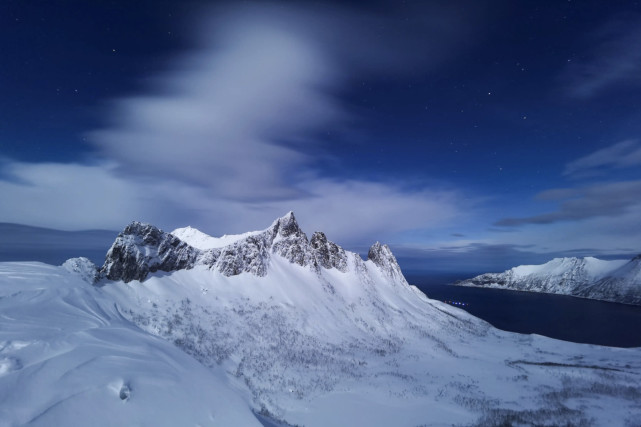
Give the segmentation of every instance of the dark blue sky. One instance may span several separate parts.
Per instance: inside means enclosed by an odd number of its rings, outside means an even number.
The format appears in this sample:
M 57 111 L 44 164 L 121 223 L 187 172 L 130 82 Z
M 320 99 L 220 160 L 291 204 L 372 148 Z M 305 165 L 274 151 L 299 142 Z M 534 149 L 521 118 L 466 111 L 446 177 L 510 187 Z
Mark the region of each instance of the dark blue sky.
M 448 270 L 465 262 L 469 271 L 492 269 L 564 255 L 628 256 L 640 252 L 641 222 L 641 7 L 638 2 L 574 1 L 363 2 L 262 2 L 98 1 L 7 1 L 0 4 L 2 64 L 0 68 L 0 221 L 67 229 L 119 229 L 135 218 L 169 229 L 190 224 L 214 235 L 262 227 L 292 208 L 306 231 L 325 230 L 337 242 L 359 250 L 376 239 L 388 241 L 410 268 Z

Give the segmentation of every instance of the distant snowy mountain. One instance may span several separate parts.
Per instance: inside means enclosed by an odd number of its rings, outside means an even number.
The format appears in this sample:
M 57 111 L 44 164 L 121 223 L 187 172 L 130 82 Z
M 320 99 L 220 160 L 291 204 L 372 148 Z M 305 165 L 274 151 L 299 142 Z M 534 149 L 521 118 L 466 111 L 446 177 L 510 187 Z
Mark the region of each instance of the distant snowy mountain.
M 568 343 L 540 337 L 503 332 L 461 310 L 430 299 L 406 281 L 389 247 L 376 243 L 370 248 L 367 261 L 335 244 L 319 231 L 307 238 L 290 212 L 263 230 L 234 237 L 224 245 L 206 245 L 210 236 L 192 229 L 168 233 L 150 225 L 133 222 L 119 234 L 99 269 L 85 259 L 73 259 L 58 267 L 34 263 L 0 263 L 0 424 L 70 425 L 90 424 L 94 411 L 98 424 L 187 425 L 348 425 L 352 426 L 531 425 L 634 425 L 641 416 L 641 349 L 620 349 Z
M 557 258 L 541 265 L 526 265 L 515 267 L 502 273 L 486 273 L 467 280 L 460 281 L 455 284 L 461 286 L 487 287 L 525 291 L 552 293 L 630 304 L 641 305 L 641 255 L 631 260 L 622 260 L 606 261 L 591 257 L 581 258 Z

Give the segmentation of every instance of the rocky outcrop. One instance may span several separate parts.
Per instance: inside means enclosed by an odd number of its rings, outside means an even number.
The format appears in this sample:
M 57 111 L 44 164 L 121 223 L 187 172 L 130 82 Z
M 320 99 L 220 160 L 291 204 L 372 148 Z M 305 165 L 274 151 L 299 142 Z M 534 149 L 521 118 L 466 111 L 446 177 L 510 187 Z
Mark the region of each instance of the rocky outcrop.
M 334 268 L 342 272 L 347 271 L 347 256 L 343 248 L 328 240 L 323 232 L 314 232 L 310 241 L 310 246 L 312 250 L 312 254 L 315 261 L 318 266 L 327 269 Z
M 405 280 L 400 267 L 396 259 L 388 245 L 381 245 L 379 242 L 375 242 L 370 248 L 368 252 L 368 260 L 371 260 L 374 264 L 380 268 L 382 272 L 391 278 Z
M 313 258 L 310 249 L 308 240 L 306 235 L 300 228 L 292 211 L 275 221 L 270 228 L 273 234 L 272 251 L 277 254 L 283 257 L 292 263 L 302 266 L 309 266 L 313 264 Z
M 264 234 L 254 236 L 250 236 L 221 249 L 220 248 L 218 259 L 209 266 L 216 269 L 226 276 L 232 276 L 247 272 L 261 277 L 266 275 L 270 257 L 270 237 Z
M 138 222 L 132 222 L 119 234 L 107 254 L 105 262 L 99 273 L 99 277 L 111 280 L 122 280 L 126 282 L 134 280 L 144 280 L 149 273 L 159 271 L 169 272 L 184 269 L 192 268 L 201 252 L 172 235 L 161 230 L 151 225 Z

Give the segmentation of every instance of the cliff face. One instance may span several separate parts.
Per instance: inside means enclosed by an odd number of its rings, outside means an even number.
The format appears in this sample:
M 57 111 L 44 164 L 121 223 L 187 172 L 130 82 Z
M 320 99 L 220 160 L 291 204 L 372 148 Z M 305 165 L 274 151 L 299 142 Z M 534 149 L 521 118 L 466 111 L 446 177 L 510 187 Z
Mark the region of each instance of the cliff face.
M 161 271 L 171 271 L 192 268 L 201 252 L 177 238 L 151 225 L 138 222 L 132 222 L 119 234 L 107 254 L 105 262 L 99 273 L 99 277 L 103 277 L 110 280 L 122 280 L 126 282 L 133 280 L 144 280 L 150 272 Z

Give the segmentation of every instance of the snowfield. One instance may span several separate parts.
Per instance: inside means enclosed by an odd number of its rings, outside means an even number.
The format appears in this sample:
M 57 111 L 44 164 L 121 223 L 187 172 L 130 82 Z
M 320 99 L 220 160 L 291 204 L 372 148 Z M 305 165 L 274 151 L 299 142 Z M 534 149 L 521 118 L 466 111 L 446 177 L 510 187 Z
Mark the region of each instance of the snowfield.
M 84 260 L 72 260 L 59 267 L 36 263 L 0 263 L 0 423 L 7 425 L 191 425 L 248 426 L 269 422 L 309 426 L 347 425 L 351 426 L 538 425 L 588 425 L 635 426 L 641 418 L 641 349 L 622 349 L 569 343 L 538 336 L 503 332 L 457 308 L 430 299 L 405 281 L 389 248 L 375 243 L 366 262 L 315 233 L 310 242 L 289 214 L 265 230 L 239 238 L 211 258 L 150 227 L 127 227 L 136 237 L 121 233 L 119 247 L 110 251 L 108 274 L 122 273 L 127 280 L 110 280 Z M 130 278 L 146 259 L 161 267 L 141 280 Z M 230 253 L 243 255 L 233 260 L 266 269 L 227 268 Z M 178 259 L 183 267 L 173 270 Z

